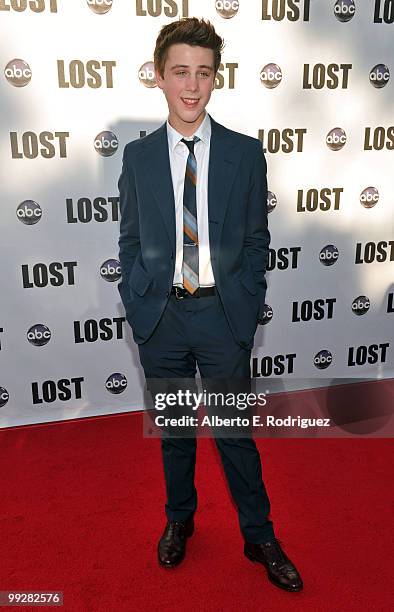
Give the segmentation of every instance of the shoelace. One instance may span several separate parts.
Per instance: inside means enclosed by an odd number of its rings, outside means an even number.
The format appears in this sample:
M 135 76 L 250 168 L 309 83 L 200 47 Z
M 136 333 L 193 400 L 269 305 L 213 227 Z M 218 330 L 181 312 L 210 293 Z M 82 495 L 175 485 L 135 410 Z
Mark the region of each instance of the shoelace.
M 179 535 L 179 533 L 185 530 L 185 524 L 181 522 L 175 521 L 169 523 L 168 535 L 172 536 L 176 534 Z
M 280 540 L 276 539 L 269 543 L 263 545 L 265 551 L 267 555 L 268 561 L 273 563 L 277 565 L 281 564 L 281 566 L 289 562 L 286 559 L 282 550 L 279 545 L 282 543 Z

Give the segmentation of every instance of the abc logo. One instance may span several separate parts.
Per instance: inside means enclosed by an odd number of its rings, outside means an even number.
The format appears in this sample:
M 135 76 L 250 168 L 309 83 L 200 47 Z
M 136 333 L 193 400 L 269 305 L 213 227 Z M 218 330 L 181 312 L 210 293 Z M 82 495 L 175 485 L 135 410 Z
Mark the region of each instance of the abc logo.
M 119 373 L 114 373 L 108 377 L 105 384 L 106 388 L 110 393 L 117 394 L 121 393 L 126 389 L 127 385 L 127 379 L 123 374 Z
M 230 19 L 236 15 L 239 9 L 239 0 L 215 0 L 215 8 L 218 14 L 222 17 L 226 19 Z
M 104 157 L 108 157 L 113 155 L 117 151 L 118 145 L 118 140 L 116 136 L 113 132 L 109 131 L 103 131 L 97 135 L 94 141 L 94 145 L 95 149 L 98 153 Z
M 265 65 L 260 72 L 260 79 L 262 84 L 266 87 L 270 89 L 277 87 L 280 83 L 282 79 L 282 72 L 280 68 L 277 64 L 273 63 L 268 63 L 270 64 Z
M 268 213 L 272 212 L 275 208 L 277 204 L 277 199 L 275 194 L 269 191 L 268 192 L 267 201 L 267 205 Z
M 347 22 L 353 17 L 355 13 L 355 9 L 354 0 L 337 0 L 334 6 L 334 13 L 338 20 L 342 22 Z
M 371 208 L 375 206 L 379 200 L 379 195 L 378 190 L 374 187 L 369 186 L 363 190 L 360 196 L 360 203 L 366 208 Z
M 138 73 L 138 77 L 140 81 L 144 86 L 149 88 L 153 88 L 157 86 L 154 69 L 154 62 L 150 61 L 143 64 L 140 68 Z
M 31 200 L 26 200 L 19 204 L 16 210 L 16 214 L 18 219 L 23 223 L 27 225 L 32 225 L 37 223 L 41 219 L 42 215 L 42 211 L 40 206 L 35 202 Z
M 376 88 L 381 88 L 385 86 L 388 82 L 390 78 L 390 73 L 389 69 L 386 65 L 382 64 L 377 64 L 379 65 L 374 66 L 370 72 L 369 79 L 371 84 Z
M 9 399 L 9 395 L 6 389 L 2 387 L 0 387 L 0 408 L 4 406 L 8 401 Z
M 329 148 L 334 151 L 337 151 L 343 148 L 346 143 L 346 135 L 345 131 L 341 128 L 334 128 L 327 134 L 326 139 L 326 143 Z
M 6 66 L 4 72 L 6 78 L 8 82 L 12 85 L 16 87 L 24 87 L 30 82 L 32 74 L 30 67 L 24 60 L 20 59 L 12 59 Z
M 267 304 L 264 304 L 263 314 L 262 319 L 263 320 L 262 324 L 265 325 L 269 323 L 272 320 L 273 316 L 273 311 L 272 307 Z
M 50 341 L 51 337 L 51 333 L 48 327 L 42 324 L 36 324 L 29 329 L 27 333 L 27 339 L 32 345 L 37 346 L 42 346 L 46 344 Z
M 87 3 L 89 7 L 94 13 L 99 14 L 104 14 L 108 12 L 112 7 L 113 0 L 87 0 Z
M 331 365 L 332 361 L 332 355 L 330 351 L 326 350 L 322 350 L 314 356 L 314 365 L 319 369 L 325 369 L 329 367 Z
M 113 259 L 109 259 L 102 264 L 100 268 L 100 273 L 102 278 L 107 281 L 112 282 L 119 280 L 121 276 L 121 270 L 120 261 Z
M 361 295 L 356 298 L 353 302 L 351 307 L 353 313 L 359 316 L 363 315 L 369 310 L 370 306 L 370 301 L 368 297 Z
M 319 258 L 320 262 L 326 266 L 330 266 L 334 264 L 337 260 L 339 256 L 339 252 L 336 246 L 332 245 L 327 245 L 320 250 Z

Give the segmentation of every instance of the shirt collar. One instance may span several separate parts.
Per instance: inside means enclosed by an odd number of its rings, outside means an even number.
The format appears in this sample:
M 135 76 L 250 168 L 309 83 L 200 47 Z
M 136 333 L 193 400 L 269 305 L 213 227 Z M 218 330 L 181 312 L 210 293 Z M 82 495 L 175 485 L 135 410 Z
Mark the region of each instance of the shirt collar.
M 203 121 L 193 135 L 199 137 L 201 141 L 208 145 L 210 140 L 211 130 L 211 123 L 210 118 L 208 113 L 206 112 L 205 116 Z M 185 137 L 181 134 L 171 126 L 167 117 L 167 133 L 169 146 L 172 152 L 176 146 L 181 140 L 181 139 Z

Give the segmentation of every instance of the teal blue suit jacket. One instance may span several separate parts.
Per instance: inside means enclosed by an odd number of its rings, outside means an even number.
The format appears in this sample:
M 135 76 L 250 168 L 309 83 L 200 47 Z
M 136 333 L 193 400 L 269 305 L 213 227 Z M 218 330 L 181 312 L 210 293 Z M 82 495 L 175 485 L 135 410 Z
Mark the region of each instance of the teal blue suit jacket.
M 266 163 L 261 143 L 258 139 L 233 131 L 218 123 L 211 118 L 211 134 L 208 177 L 208 212 L 211 264 L 217 290 L 235 340 L 244 348 L 251 348 L 259 317 L 263 314 L 266 289 L 265 276 L 270 239 L 268 227 Z M 159 321 L 168 301 L 173 282 L 176 250 L 175 206 L 168 147 L 166 122 L 156 130 L 142 138 L 130 142 L 124 147 L 122 171 L 118 182 L 121 214 L 119 245 L 119 258 L 123 277 L 118 287 L 135 342 L 142 343 L 149 338 Z

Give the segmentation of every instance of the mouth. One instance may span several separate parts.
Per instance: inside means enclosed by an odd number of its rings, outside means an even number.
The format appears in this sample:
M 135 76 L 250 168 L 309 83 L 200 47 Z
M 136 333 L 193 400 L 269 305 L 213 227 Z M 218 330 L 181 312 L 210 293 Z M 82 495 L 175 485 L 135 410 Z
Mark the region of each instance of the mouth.
M 184 104 L 187 108 L 194 108 L 198 105 L 199 99 L 193 98 L 185 98 L 181 97 L 181 99 Z

